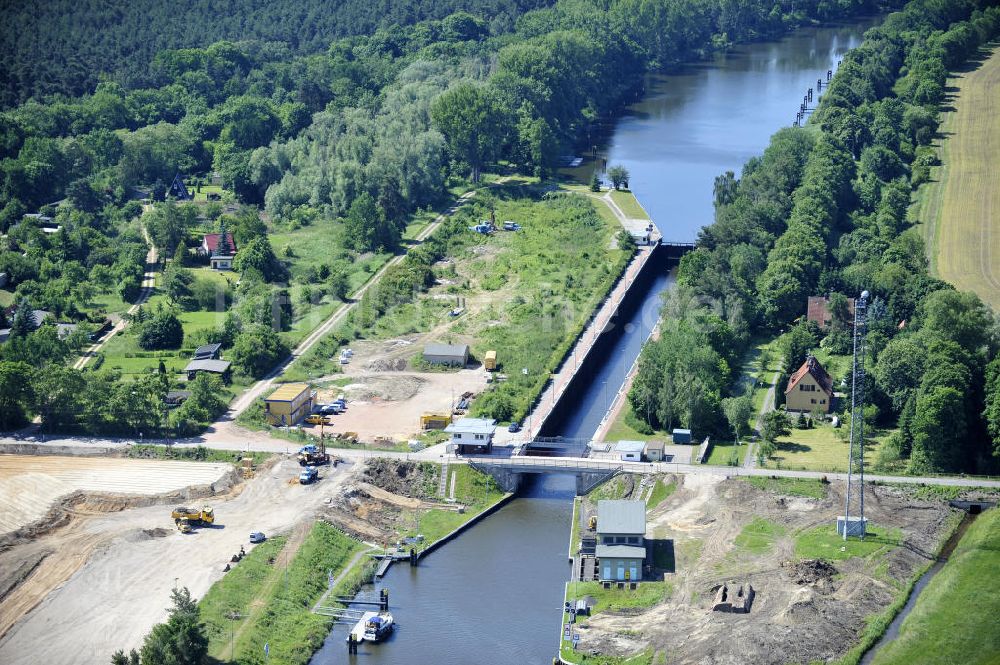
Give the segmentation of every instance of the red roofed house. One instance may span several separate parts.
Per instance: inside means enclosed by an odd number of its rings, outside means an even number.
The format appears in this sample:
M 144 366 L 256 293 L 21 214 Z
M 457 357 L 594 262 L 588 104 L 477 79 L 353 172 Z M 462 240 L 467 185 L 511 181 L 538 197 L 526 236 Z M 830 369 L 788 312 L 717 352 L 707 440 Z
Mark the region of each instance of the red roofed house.
M 199 255 L 209 257 L 211 268 L 219 270 L 230 270 L 232 267 L 232 262 L 236 252 L 236 246 L 233 237 L 231 233 L 216 233 L 214 234 L 205 234 L 201 245 L 197 250 Z M 226 240 L 222 240 L 224 234 Z
M 816 322 L 823 329 L 827 328 L 832 322 L 832 316 L 829 310 L 829 306 L 830 298 L 822 296 L 809 296 L 807 306 L 807 320 Z M 855 300 L 852 298 L 847 298 L 849 313 L 850 318 L 853 320 L 855 309 Z
M 785 393 L 787 411 L 816 412 L 829 413 L 834 395 L 833 390 L 833 381 L 831 377 L 814 357 L 809 356 L 803 364 L 790 378 Z

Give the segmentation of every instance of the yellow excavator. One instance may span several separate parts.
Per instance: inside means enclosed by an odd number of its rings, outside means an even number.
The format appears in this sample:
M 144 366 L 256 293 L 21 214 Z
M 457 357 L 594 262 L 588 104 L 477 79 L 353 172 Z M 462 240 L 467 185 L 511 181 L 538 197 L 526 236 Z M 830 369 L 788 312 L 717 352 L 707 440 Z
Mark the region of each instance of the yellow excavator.
M 193 524 L 209 525 L 214 523 L 214 510 L 210 507 L 204 507 L 200 510 L 181 506 L 176 508 L 172 511 L 171 516 L 182 532 L 186 532 L 181 525 L 185 522 L 189 527 Z

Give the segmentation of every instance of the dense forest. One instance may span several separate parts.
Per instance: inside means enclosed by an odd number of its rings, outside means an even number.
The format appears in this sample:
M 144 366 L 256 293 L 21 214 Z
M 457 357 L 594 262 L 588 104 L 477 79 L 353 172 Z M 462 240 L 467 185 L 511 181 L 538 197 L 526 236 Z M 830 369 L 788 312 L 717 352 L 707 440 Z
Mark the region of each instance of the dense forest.
M 163 50 L 202 47 L 218 41 L 258 42 L 258 49 L 278 46 L 287 53 L 323 53 L 336 38 L 370 34 L 380 27 L 406 26 L 429 19 L 441 19 L 464 9 L 487 19 L 493 33 L 508 31 L 519 13 L 548 4 L 542 0 L 384 0 L 380 2 L 301 0 L 184 0 L 162 1 L 52 0 L 41 3 L 16 0 L 4 4 L 0 40 L 4 61 L 0 73 L 0 109 L 48 94 L 80 95 L 92 91 L 99 81 L 111 79 L 129 88 L 154 86 L 166 72 L 153 65 L 156 55 Z
M 936 157 L 932 147 L 948 71 L 960 65 L 1000 32 L 1000 8 L 972 1 L 915 0 L 868 32 L 862 45 L 847 55 L 808 126 L 778 131 L 763 155 L 747 163 L 739 180 L 727 173 L 716 181 L 716 222 L 701 232 L 696 249 L 682 259 L 676 291 L 669 296 L 663 315 L 663 335 L 643 352 L 640 375 L 629 397 L 636 415 L 650 426 L 669 427 L 679 422 L 706 433 L 725 433 L 724 402 L 751 339 L 787 332 L 782 339 L 784 375 L 779 381 L 780 391 L 811 350 L 821 346 L 833 353 L 850 353 L 851 343 L 845 298 L 869 290 L 873 297 L 868 313 L 869 371 L 865 388 L 873 421 L 895 430 L 875 460 L 882 468 L 907 468 L 911 471 L 993 471 L 1000 452 L 1000 340 L 996 316 L 975 294 L 958 292 L 929 274 L 924 244 L 907 219 L 911 191 L 925 181 Z M 831 309 L 841 310 L 839 323 L 824 331 L 804 319 L 807 297 L 831 294 Z
M 865 0 L 758 2 L 735 0 L 560 0 L 553 6 L 517 14 L 531 3 L 506 5 L 504 21 L 486 5 L 409 25 L 384 25 L 393 15 L 387 6 L 373 32 L 335 39 L 311 54 L 297 41 L 246 40 L 254 19 L 233 40 L 157 51 L 145 65 L 140 56 L 115 64 L 94 64 L 101 81 L 83 95 L 51 78 L 53 94 L 40 94 L 0 114 L 0 231 L 5 232 L 0 261 L 16 310 L 46 309 L 61 321 L 99 324 L 111 304 L 121 308 L 138 293 L 144 269 L 144 232 L 168 264 L 161 285 L 169 300 L 139 314 L 129 328 L 141 350 L 176 349 L 206 342 L 221 342 L 241 381 L 264 375 L 289 350 L 278 334 L 288 330 L 301 303 L 290 301 L 291 287 L 319 298 L 344 298 L 349 291 L 347 274 L 373 253 L 399 251 L 402 232 L 413 213 L 442 202 L 450 190 L 496 168 L 546 176 L 624 102 L 639 93 L 645 72 L 696 59 L 736 42 L 774 36 L 811 21 L 841 17 L 872 8 Z M 49 323 L 34 331 L 21 317 L 0 353 L 9 374 L 0 373 L 2 420 L 8 427 L 40 414 L 45 427 L 94 431 L 188 431 L 220 407 L 206 388 L 166 418 L 160 405 L 171 381 L 151 376 L 143 379 L 146 390 L 130 392 L 112 369 L 73 370 L 63 364 L 78 352 L 86 336 L 59 338 Z M 218 295 L 227 314 L 224 325 L 185 339 L 177 317 L 191 305 L 210 306 L 212 284 L 193 278 L 184 266 L 205 231 L 234 234 L 239 285 Z M 333 222 L 328 261 L 318 270 L 290 273 L 288 256 L 272 248 L 269 234 Z M 232 200 L 201 205 L 164 201 L 140 218 L 139 197 L 162 201 L 176 174 L 186 175 L 192 187 L 218 180 Z M 122 391 L 122 403 L 113 410 L 79 418 L 90 381 L 97 391 Z M 156 44 L 169 42 L 177 24 L 165 18 L 129 32 L 129 39 Z M 97 38 L 61 19 L 48 25 L 58 49 Z M 120 416 L 140 396 L 148 419 L 139 425 Z M 278 13 L 264 14 L 275 29 L 290 29 Z M 357 3 L 340 8 L 346 15 L 369 10 Z M 190 18 L 201 26 L 212 18 Z

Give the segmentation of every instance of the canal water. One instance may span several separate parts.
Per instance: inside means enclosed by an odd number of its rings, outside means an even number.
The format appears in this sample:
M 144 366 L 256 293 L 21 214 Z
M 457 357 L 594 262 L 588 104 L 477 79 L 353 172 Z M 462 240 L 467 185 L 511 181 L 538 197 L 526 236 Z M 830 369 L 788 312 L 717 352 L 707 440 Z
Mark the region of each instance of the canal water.
M 345 643 L 348 627 L 337 625 L 311 663 L 322 665 L 336 663 L 472 665 L 549 665 L 558 647 L 564 581 L 568 578 L 567 550 L 575 482 L 573 476 L 549 475 L 528 480 L 519 497 L 460 537 L 422 560 L 419 566 L 395 565 L 379 585 L 390 589 L 390 604 L 399 628 L 386 643 L 362 645 L 357 655 L 348 655 Z M 669 241 L 693 242 L 699 227 L 712 221 L 712 185 L 715 176 L 728 169 L 738 172 L 745 160 L 764 149 L 772 132 L 791 122 L 804 92 L 850 48 L 857 45 L 870 20 L 846 26 L 804 30 L 780 42 L 749 45 L 725 57 L 687 69 L 678 75 L 651 77 L 646 98 L 629 109 L 611 135 L 607 149 L 610 163 L 623 163 L 631 172 L 631 187 Z M 592 436 L 655 322 L 662 291 L 671 283 L 664 265 L 656 276 L 644 281 L 631 309 L 623 313 L 602 353 L 588 359 L 592 369 L 574 389 L 575 403 L 547 433 L 575 438 Z
M 630 107 L 611 132 L 605 152 L 608 165 L 623 164 L 630 173 L 630 187 L 655 222 L 667 242 L 694 242 L 699 228 L 714 222 L 713 189 L 715 177 L 730 169 L 739 177 L 743 163 L 764 150 L 771 135 L 780 128 L 792 124 L 806 91 L 837 66 L 844 53 L 860 44 L 863 32 L 878 21 L 875 17 L 836 27 L 802 29 L 781 41 L 744 45 L 706 62 L 686 66 L 680 73 L 667 76 L 651 75 L 647 80 L 644 99 Z

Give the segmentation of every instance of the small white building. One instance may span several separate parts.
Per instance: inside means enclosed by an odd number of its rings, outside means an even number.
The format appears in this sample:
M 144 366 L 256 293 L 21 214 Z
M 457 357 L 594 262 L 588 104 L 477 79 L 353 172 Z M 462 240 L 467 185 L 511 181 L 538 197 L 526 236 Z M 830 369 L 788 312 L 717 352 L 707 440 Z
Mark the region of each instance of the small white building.
M 616 453 L 622 461 L 633 461 L 637 462 L 642 461 L 642 456 L 646 446 L 645 442 L 641 441 L 634 441 L 624 440 L 618 442 L 615 446 Z
M 443 431 L 451 435 L 451 442 L 458 454 L 489 454 L 492 450 L 493 439 L 496 429 L 496 420 L 487 418 L 463 418 L 448 425 Z

